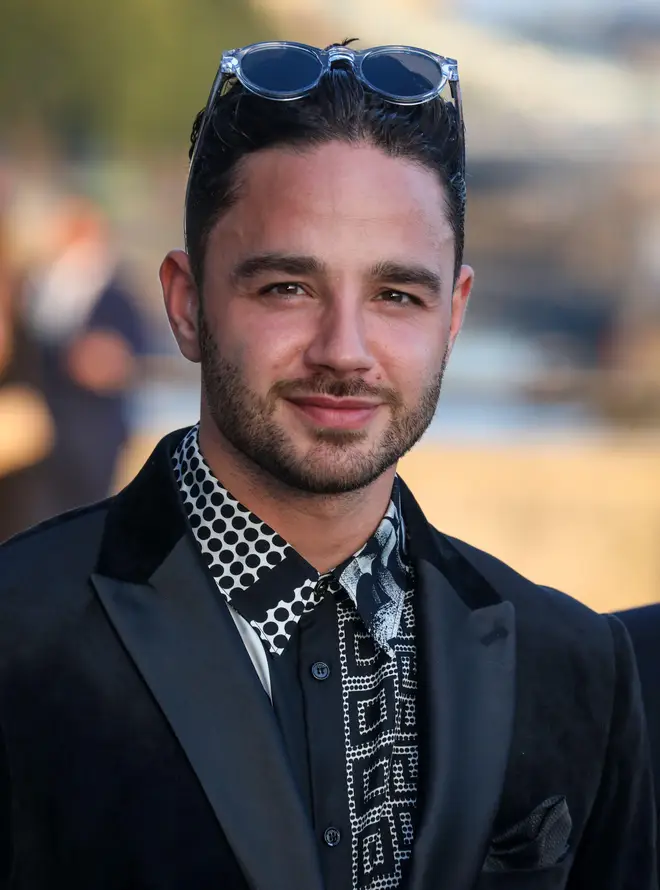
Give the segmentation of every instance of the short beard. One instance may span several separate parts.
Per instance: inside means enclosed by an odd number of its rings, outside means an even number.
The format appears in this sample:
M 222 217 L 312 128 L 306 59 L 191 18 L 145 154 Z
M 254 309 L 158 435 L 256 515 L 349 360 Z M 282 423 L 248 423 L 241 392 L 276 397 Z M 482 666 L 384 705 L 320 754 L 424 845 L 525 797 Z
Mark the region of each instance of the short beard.
M 273 386 L 265 398 L 260 397 L 246 386 L 240 367 L 225 360 L 220 354 L 216 343 L 200 313 L 200 342 L 202 383 L 209 412 L 218 431 L 236 451 L 278 482 L 301 493 L 320 495 L 338 495 L 356 491 L 369 485 L 393 465 L 418 442 L 432 421 L 436 410 L 447 359 L 446 350 L 440 371 L 426 388 L 414 408 L 407 410 L 400 397 L 394 390 L 371 386 L 361 379 L 345 380 L 320 375 L 307 379 L 280 381 Z M 378 442 L 366 453 L 359 451 L 359 443 L 367 437 L 365 432 L 321 428 L 316 431 L 316 443 L 304 457 L 298 457 L 285 429 L 273 419 L 279 399 L 296 393 L 332 395 L 338 397 L 374 396 L 390 407 L 391 422 Z

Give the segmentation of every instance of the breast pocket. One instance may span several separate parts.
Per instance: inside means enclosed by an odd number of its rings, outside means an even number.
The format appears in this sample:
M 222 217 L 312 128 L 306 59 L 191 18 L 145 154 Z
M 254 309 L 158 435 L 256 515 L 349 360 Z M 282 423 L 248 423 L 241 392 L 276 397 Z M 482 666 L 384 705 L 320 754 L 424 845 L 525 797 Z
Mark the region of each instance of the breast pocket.
M 473 890 L 562 890 L 566 887 L 570 870 L 570 861 L 567 859 L 555 865 L 534 869 L 509 870 L 482 872 Z

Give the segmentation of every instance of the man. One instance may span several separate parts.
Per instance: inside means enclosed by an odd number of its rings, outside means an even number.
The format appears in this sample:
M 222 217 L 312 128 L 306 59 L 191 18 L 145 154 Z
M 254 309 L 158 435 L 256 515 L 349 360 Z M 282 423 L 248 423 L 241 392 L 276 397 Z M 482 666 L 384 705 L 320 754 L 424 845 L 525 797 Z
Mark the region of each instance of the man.
M 618 613 L 618 617 L 626 626 L 632 640 L 638 666 L 650 742 L 651 754 L 656 792 L 656 808 L 660 802 L 660 660 L 658 653 L 658 647 L 660 640 L 660 603 L 629 610 Z M 656 826 L 660 829 L 660 810 L 656 815 Z M 660 848 L 659 850 L 659 868 L 660 866 Z
M 187 252 L 171 251 L 160 270 L 167 313 L 181 352 L 203 368 L 200 426 L 165 437 L 135 481 L 114 499 L 52 522 L 6 546 L 0 558 L 0 716 L 6 793 L 4 880 L 11 887 L 309 890 L 493 890 L 497 888 L 655 888 L 652 790 L 639 687 L 628 637 L 617 619 L 598 616 L 563 594 L 536 586 L 493 558 L 432 529 L 396 471 L 397 460 L 419 439 L 434 415 L 445 364 L 462 323 L 474 273 L 462 263 L 465 200 L 462 121 L 455 63 L 423 51 L 394 48 L 359 54 L 342 45 L 324 52 L 294 44 L 265 44 L 226 54 L 205 110 L 195 123 L 186 211 Z M 453 98 L 438 98 L 448 80 Z
M 20 317 L 16 269 L 9 251 L 9 229 L 3 191 L 2 169 L 0 167 L 0 431 L 0 543 L 36 522 L 39 487 L 39 465 L 52 446 L 52 426 L 46 406 L 38 391 L 39 377 L 36 368 L 35 354 Z
M 144 322 L 133 297 L 129 294 L 113 249 L 107 220 L 97 206 L 87 198 L 66 196 L 55 198 L 53 210 L 47 214 L 49 233 L 45 261 L 28 288 L 27 327 L 40 353 L 43 392 L 54 423 L 55 438 L 52 450 L 41 467 L 40 519 L 103 499 L 110 491 L 116 462 L 128 436 L 127 397 L 136 375 L 138 358 L 145 348 Z

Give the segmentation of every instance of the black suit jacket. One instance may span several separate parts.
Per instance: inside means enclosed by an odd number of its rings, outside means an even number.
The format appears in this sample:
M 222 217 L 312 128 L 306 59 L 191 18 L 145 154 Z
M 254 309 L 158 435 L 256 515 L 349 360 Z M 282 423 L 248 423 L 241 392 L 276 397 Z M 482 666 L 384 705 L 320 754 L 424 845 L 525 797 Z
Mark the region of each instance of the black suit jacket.
M 179 431 L 162 441 L 135 481 L 115 498 L 56 519 L 8 543 L 0 552 L 0 887 L 22 890 L 65 887 L 69 890 L 322 890 L 315 830 L 294 785 L 273 712 L 230 616 L 206 570 L 184 518 L 170 466 Z M 404 491 L 403 506 L 417 577 L 417 619 L 420 686 L 420 808 L 409 890 L 578 890 L 645 890 L 655 888 L 653 800 L 638 681 L 628 636 L 618 620 L 598 615 L 558 592 L 535 586 L 495 559 L 431 529 L 409 491 Z
M 660 604 L 653 605 L 621 612 L 618 616 L 626 625 L 632 640 L 636 656 L 647 720 L 656 790 L 656 803 L 658 807 L 657 825 L 660 829 Z

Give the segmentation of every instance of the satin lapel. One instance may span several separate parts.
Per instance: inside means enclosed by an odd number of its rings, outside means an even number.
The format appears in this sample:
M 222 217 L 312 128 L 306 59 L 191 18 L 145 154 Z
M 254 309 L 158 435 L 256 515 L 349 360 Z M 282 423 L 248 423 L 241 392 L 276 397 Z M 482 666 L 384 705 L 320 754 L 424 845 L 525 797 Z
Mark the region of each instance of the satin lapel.
M 472 890 L 483 863 L 504 780 L 510 746 L 515 700 L 515 633 L 513 604 L 502 601 L 471 610 L 437 567 L 423 558 L 417 563 L 418 591 L 417 601 L 420 692 L 420 769 L 421 815 L 413 857 L 410 890 Z
M 107 614 L 174 731 L 252 888 L 263 890 L 291 890 L 293 886 L 313 890 L 323 890 L 313 833 L 292 778 L 273 711 L 226 607 L 218 599 L 196 559 L 189 540 L 183 537 L 150 578 L 150 584 L 130 583 L 97 574 L 91 578 Z

